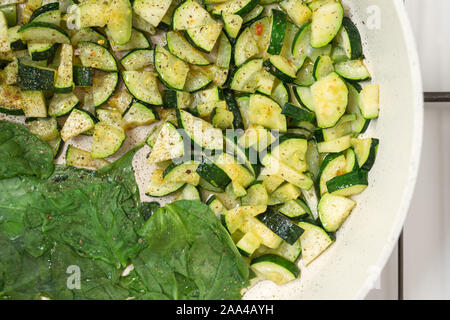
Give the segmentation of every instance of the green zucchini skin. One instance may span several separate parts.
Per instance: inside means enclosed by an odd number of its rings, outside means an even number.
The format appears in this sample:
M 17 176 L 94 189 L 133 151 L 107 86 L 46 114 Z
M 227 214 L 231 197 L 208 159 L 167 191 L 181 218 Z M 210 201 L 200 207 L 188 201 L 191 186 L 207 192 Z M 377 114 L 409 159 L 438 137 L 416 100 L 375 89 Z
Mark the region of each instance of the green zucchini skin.
M 198 167 L 196 171 L 202 178 L 215 187 L 225 190 L 226 186 L 232 181 L 225 172 L 211 161 L 205 157 Z
M 259 0 L 250 0 L 247 2 L 240 8 L 234 12 L 231 12 L 234 14 L 243 17 L 249 13 L 259 4 Z M 216 18 L 220 18 L 221 16 L 221 11 L 219 12 L 214 12 L 214 10 L 213 9 L 212 16 Z
M 361 170 L 368 171 L 370 171 L 375 163 L 376 158 L 379 144 L 379 139 L 373 138 L 372 139 L 372 144 L 371 142 L 370 152 L 368 157 L 365 163 L 361 166 Z
M 326 183 L 327 185 L 328 192 L 331 193 L 357 185 L 361 185 L 368 186 L 368 172 L 363 170 L 356 170 L 346 174 L 336 177 L 330 180 Z
M 243 17 L 249 13 L 258 5 L 259 1 L 260 0 L 250 0 L 248 4 L 236 12 L 234 13 L 241 16 L 242 17 Z
M 278 255 L 272 254 L 267 254 L 262 256 L 255 258 L 251 261 L 251 265 L 254 265 L 263 262 L 268 262 L 273 263 L 282 267 L 288 270 L 294 277 L 298 277 L 300 273 L 300 271 L 298 267 L 293 263 L 286 259 Z
M 169 89 L 164 91 L 163 98 L 164 107 L 170 109 L 175 109 L 178 107 L 178 103 L 177 92 L 178 91 Z
M 40 51 L 31 52 L 31 56 L 33 61 L 40 61 L 47 60 L 48 63 L 51 63 L 53 60 L 55 56 L 58 46 L 57 44 L 54 44 L 47 50 L 39 52 Z
M 277 212 L 272 211 L 268 211 L 256 217 L 277 235 L 288 243 L 292 245 L 299 239 L 302 234 L 303 234 L 304 230 L 295 224 L 283 215 Z
M 295 133 L 287 133 L 278 138 L 277 140 L 270 145 L 264 150 L 259 155 L 261 159 L 267 154 L 271 154 L 274 150 L 276 148 L 282 144 L 286 141 L 292 139 L 303 139 L 307 140 L 307 138 L 303 135 Z
M 73 68 L 73 78 L 74 84 L 75 86 L 84 87 L 88 87 L 93 85 L 93 73 L 92 69 L 93 68 L 76 65 L 74 65 Z
M 244 129 L 243 119 L 236 101 L 233 91 L 226 89 L 223 92 L 224 98 L 226 102 L 228 110 L 232 112 L 234 117 L 233 120 L 233 127 L 235 130 L 238 129 Z
M 286 103 L 283 108 L 281 113 L 291 118 L 295 119 L 299 121 L 305 121 L 310 123 L 314 123 L 315 117 L 315 113 L 308 110 L 307 109 L 296 106 L 290 103 Z
M 60 6 L 59 7 L 59 2 L 53 2 L 42 6 L 35 10 L 32 14 L 29 21 L 30 23 L 39 16 L 47 12 L 52 11 L 59 10 Z
M 264 10 L 264 6 L 260 5 L 258 6 L 257 4 L 254 9 L 243 17 L 243 25 L 247 26 L 249 25 L 260 18 L 263 14 Z
M 211 195 L 205 202 L 206 205 L 209 205 L 214 202 L 217 198 L 215 195 Z
M 264 61 L 263 65 L 266 70 L 280 80 L 289 83 L 293 83 L 296 79 L 291 77 L 280 70 L 274 65 L 272 63 L 268 58 L 266 61 Z
M 19 39 L 11 43 L 11 48 L 13 51 L 17 51 L 26 50 L 28 47 L 26 43 Z
M 23 33 L 30 29 L 37 28 L 47 29 L 51 30 L 56 33 L 58 33 L 64 37 L 63 43 L 70 43 L 70 38 L 66 31 L 60 27 L 54 24 L 43 22 L 34 22 L 25 25 L 21 27 L 18 31 L 18 33 Z M 41 39 L 36 39 L 36 41 L 39 41 L 43 39 Z
M 272 12 L 272 30 L 270 39 L 270 43 L 269 47 L 267 51 L 270 54 L 276 55 L 280 54 L 282 49 L 286 33 L 287 21 L 287 16 L 284 12 L 279 10 L 273 9 Z
M 350 43 L 351 49 L 351 58 L 349 59 L 357 59 L 363 56 L 363 52 L 361 38 L 359 31 L 355 25 L 351 20 L 350 18 L 346 17 L 344 17 L 342 22 L 342 26 L 346 31 L 348 35 Z
M 19 87 L 23 90 L 27 90 L 46 91 L 46 90 L 53 91 L 54 89 L 55 71 L 51 70 L 23 64 L 19 60 L 18 71 L 18 83 Z

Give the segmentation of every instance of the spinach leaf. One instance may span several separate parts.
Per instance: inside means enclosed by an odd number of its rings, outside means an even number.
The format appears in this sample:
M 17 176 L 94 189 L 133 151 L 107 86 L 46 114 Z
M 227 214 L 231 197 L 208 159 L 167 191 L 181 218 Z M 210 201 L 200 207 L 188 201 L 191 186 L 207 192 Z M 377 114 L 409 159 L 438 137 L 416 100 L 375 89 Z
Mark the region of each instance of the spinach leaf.
M 147 294 L 158 296 L 166 296 L 172 299 L 237 299 L 241 297 L 240 290 L 246 285 L 248 278 L 248 266 L 239 253 L 228 234 L 208 206 L 199 201 L 188 201 L 184 200 L 169 204 L 157 211 L 147 222 L 141 231 L 142 235 L 148 239 L 149 246 L 140 253 L 133 261 L 137 273 L 145 286 Z
M 57 245 L 52 249 L 50 258 L 51 266 L 49 270 L 50 280 L 42 286 L 41 290 L 43 294 L 51 298 L 60 300 L 85 299 L 108 300 L 112 299 L 116 300 L 121 299 L 125 299 L 130 296 L 128 289 L 119 285 L 120 275 L 120 270 L 102 261 L 81 257 L 73 250 L 69 246 L 63 245 Z M 72 275 L 76 276 L 79 271 L 79 283 L 69 277 Z M 68 287 L 68 282 L 72 285 L 79 285 L 78 288 Z
M 38 178 L 47 178 L 52 174 L 54 166 L 53 163 L 53 150 L 48 144 L 33 134 L 25 127 L 19 124 L 4 121 L 0 121 L 0 179 L 21 176 L 34 176 Z
M 135 180 L 132 161 L 140 146 L 125 154 L 121 159 L 98 171 L 93 171 L 63 166 L 54 167 L 52 153 L 48 146 L 22 126 L 0 121 L 0 223 L 0 299 L 37 299 L 42 295 L 57 299 L 124 299 L 128 297 L 139 299 L 240 299 L 240 290 L 248 283 L 248 268 L 226 231 L 208 207 L 199 201 L 179 201 L 160 208 L 155 204 L 140 203 L 139 190 Z M 81 271 L 80 288 L 67 288 L 68 266 L 76 266 Z M 131 261 L 135 269 L 126 277 L 121 277 L 122 270 Z
M 0 232 L 4 232 L 10 238 L 15 238 L 22 234 L 24 229 L 23 218 L 28 207 L 38 198 L 38 194 L 35 190 L 40 183 L 40 181 L 34 178 L 28 177 L 16 177 L 7 179 L 0 180 Z M 0 163 L 3 161 L 0 157 Z
M 130 169 L 133 156 L 138 149 L 135 149 L 125 155 L 120 161 L 120 165 L 115 166 L 105 173 L 100 174 L 94 171 L 62 166 L 57 166 L 50 178 L 45 180 L 18 177 L 9 179 L 0 180 L 0 229 L 11 238 L 21 236 L 28 253 L 38 257 L 49 248 L 48 243 L 56 242 L 70 246 L 81 255 L 95 259 L 100 259 L 117 267 L 123 266 L 142 249 L 144 243 L 139 238 L 135 231 L 141 227 L 145 221 L 139 210 L 139 205 L 135 203 L 136 194 L 129 191 L 135 189 L 134 172 Z
M 24 250 L 20 240 L 11 240 L 0 232 L 0 300 L 5 299 L 38 299 L 41 293 L 40 289 L 42 285 L 50 280 L 48 271 L 50 266 L 49 256 L 38 258 L 33 257 Z
M 123 266 L 142 249 L 144 244 L 135 231 L 143 225 L 144 219 L 139 210 L 139 191 L 134 178 L 134 173 L 132 169 L 132 159 L 138 148 L 129 152 L 102 172 L 97 172 L 62 166 L 58 166 L 48 181 L 39 186 L 40 197 L 28 210 L 31 215 L 40 215 L 43 222 L 41 231 L 54 242 L 68 245 L 83 256 L 101 260 L 117 267 Z
M 33 207 L 29 209 L 32 214 L 40 215 L 43 221 L 42 232 L 57 243 L 67 244 L 83 256 L 102 260 L 118 267 L 126 265 L 128 260 L 137 254 L 142 247 L 134 230 L 133 223 L 128 217 L 121 205 L 132 197 L 125 188 L 119 184 L 107 182 L 91 182 L 84 185 L 66 188 L 64 184 L 59 184 L 57 189 L 43 185 L 42 189 L 48 192 L 42 192 L 42 198 Z
M 36 258 L 29 255 L 23 249 L 19 241 L 10 239 L 0 234 L 0 243 L 2 250 L 0 250 L 0 299 L 38 299 L 42 296 L 58 300 L 77 299 L 125 299 L 130 296 L 128 289 L 119 285 L 120 271 L 108 264 L 101 261 L 81 257 L 69 247 L 64 245 L 56 245 L 42 257 Z M 79 287 L 69 288 L 67 283 L 78 284 L 69 278 L 72 273 L 70 268 L 76 268 L 75 272 L 79 272 Z

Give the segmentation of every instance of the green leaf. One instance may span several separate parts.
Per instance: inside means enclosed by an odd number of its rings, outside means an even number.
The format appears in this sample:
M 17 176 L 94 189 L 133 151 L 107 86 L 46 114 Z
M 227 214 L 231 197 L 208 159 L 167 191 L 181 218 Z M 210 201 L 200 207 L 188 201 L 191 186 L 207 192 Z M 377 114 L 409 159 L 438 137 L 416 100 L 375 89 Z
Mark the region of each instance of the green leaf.
M 34 176 L 38 178 L 47 178 L 52 174 L 54 166 L 53 163 L 53 150 L 48 144 L 30 132 L 27 128 L 22 125 L 4 121 L 0 121 L 0 179 L 9 178 L 19 176 Z
M 40 286 L 50 280 L 48 271 L 50 266 L 50 262 L 48 257 L 35 258 L 27 254 L 23 248 L 20 240 L 11 240 L 5 235 L 0 233 L 0 300 L 7 299 L 38 299 L 40 295 Z
M 73 250 L 69 247 L 64 245 L 57 245 L 52 249 L 51 256 L 51 266 L 50 273 L 52 281 L 47 282 L 41 289 L 43 294 L 53 299 L 97 299 L 95 300 L 126 299 L 129 295 L 128 290 L 119 284 L 120 276 L 120 271 L 108 264 L 99 260 L 95 260 L 81 257 Z M 72 284 L 77 284 L 68 279 L 71 275 L 77 275 L 69 268 L 77 268 L 75 272 L 79 272 L 79 288 L 69 288 L 67 285 L 68 280 Z
M 4 232 L 10 238 L 15 238 L 22 234 L 24 228 L 23 221 L 23 217 L 27 209 L 37 198 L 36 187 L 39 183 L 37 179 L 26 177 L 15 177 L 17 178 L 12 178 L 0 180 L 0 232 Z
M 228 234 L 209 207 L 199 201 L 188 201 L 184 200 L 171 203 L 160 209 L 149 219 L 140 233 L 147 238 L 149 245 L 133 262 L 137 273 L 146 287 L 149 293 L 166 295 L 171 299 L 237 299 L 241 297 L 240 290 L 246 285 L 248 277 L 248 265 L 242 258 Z
M 237 299 L 241 297 L 240 291 L 248 282 L 248 266 L 238 252 L 229 235 L 209 208 L 199 201 L 179 201 L 158 209 L 158 205 L 141 203 L 132 165 L 133 158 L 140 146 L 132 150 L 117 161 L 97 172 L 65 166 L 53 166 L 52 154 L 47 145 L 31 134 L 22 126 L 0 122 L 0 143 L 4 149 L 0 151 L 0 299 L 38 299 L 42 296 L 58 299 L 124 299 L 130 297 L 138 299 Z M 69 266 L 79 267 L 80 273 L 80 288 L 68 288 Z M 134 270 L 126 277 L 121 277 L 123 268 L 133 262 Z
M 120 271 L 108 264 L 101 261 L 81 257 L 69 247 L 64 245 L 56 245 L 44 256 L 37 258 L 30 256 L 23 250 L 19 241 L 11 240 L 0 234 L 0 299 L 39 299 L 43 296 L 48 298 L 61 300 L 74 299 L 125 299 L 130 296 L 128 288 L 120 286 Z M 79 287 L 69 288 L 67 284 L 73 282 L 68 278 L 72 275 L 70 267 L 78 268 L 79 274 Z

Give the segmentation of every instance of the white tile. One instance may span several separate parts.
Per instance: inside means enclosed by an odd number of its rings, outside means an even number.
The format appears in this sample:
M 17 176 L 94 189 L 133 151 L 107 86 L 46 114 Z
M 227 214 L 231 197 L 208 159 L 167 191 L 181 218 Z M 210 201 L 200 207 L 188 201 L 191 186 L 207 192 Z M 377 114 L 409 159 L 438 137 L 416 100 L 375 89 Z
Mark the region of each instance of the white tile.
M 410 19 L 415 35 L 421 62 L 424 82 L 424 89 L 427 91 L 450 91 L 450 55 L 450 19 L 448 19 L 448 12 L 450 12 L 450 0 L 406 0 L 406 6 L 410 16 Z
M 450 170 L 449 166 L 450 156 L 450 104 L 443 108 L 434 108 L 430 105 L 426 105 L 425 122 L 425 131 L 421 165 L 418 181 L 404 232 L 404 293 L 405 299 L 450 299 L 450 238 L 448 230 L 450 229 Z

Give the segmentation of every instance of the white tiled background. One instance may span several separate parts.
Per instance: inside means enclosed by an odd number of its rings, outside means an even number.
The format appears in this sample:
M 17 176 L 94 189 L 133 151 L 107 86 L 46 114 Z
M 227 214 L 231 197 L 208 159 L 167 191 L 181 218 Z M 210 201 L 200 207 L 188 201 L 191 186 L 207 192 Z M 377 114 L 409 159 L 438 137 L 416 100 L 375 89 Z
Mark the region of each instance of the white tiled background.
M 417 185 L 404 231 L 403 249 L 404 299 L 450 299 L 450 222 L 450 103 L 442 104 L 429 104 L 425 104 L 425 117 L 424 136 L 421 166 Z M 406 5 L 414 31 L 421 61 L 425 91 L 450 91 L 450 20 L 447 15 L 450 10 L 450 0 L 405 0 Z M 369 294 L 368 299 L 398 299 L 398 249 L 393 254 L 381 277 L 379 289 L 375 289 Z

